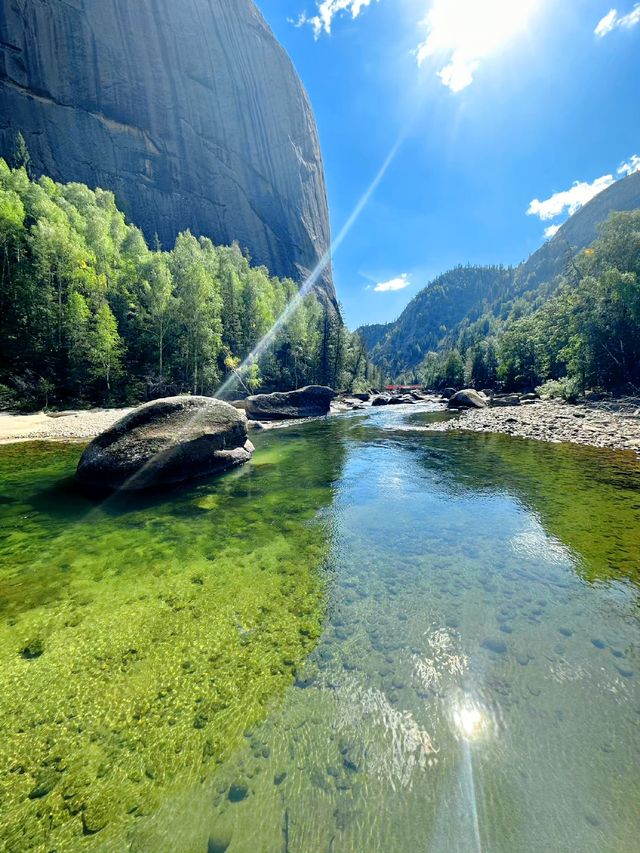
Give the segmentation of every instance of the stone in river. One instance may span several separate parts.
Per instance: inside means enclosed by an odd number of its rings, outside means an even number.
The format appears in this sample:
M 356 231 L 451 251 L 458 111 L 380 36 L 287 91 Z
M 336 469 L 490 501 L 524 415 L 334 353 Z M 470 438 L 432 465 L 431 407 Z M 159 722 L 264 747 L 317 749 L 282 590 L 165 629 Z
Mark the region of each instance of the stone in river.
M 171 485 L 219 473 L 250 460 L 254 447 L 247 438 L 247 422 L 245 414 L 226 403 L 212 398 L 193 396 L 183 396 L 160 399 L 140 406 L 92 441 L 81 456 L 76 475 L 79 485 L 90 490 L 138 490 Z
M 476 409 L 486 408 L 488 404 L 486 399 L 479 393 L 473 389 L 465 389 L 455 393 L 449 398 L 448 405 L 449 408 L 478 408 Z
M 229 827 L 225 826 L 221 827 L 217 825 L 210 833 L 207 845 L 207 853 L 225 853 L 230 846 L 232 841 L 232 833 Z M 228 821 L 224 821 L 225 825 Z
M 242 783 L 235 783 L 230 786 L 228 793 L 228 798 L 230 802 L 235 803 L 241 802 L 242 800 L 246 799 L 249 794 L 248 787 Z
M 483 648 L 488 650 L 496 654 L 505 654 L 507 651 L 507 647 L 504 641 L 493 638 L 486 638 L 481 644 Z
M 632 678 L 634 674 L 633 670 L 617 666 L 616 668 L 621 677 L 626 678 Z
M 336 396 L 336 392 L 326 386 L 311 385 L 294 391 L 254 395 L 245 399 L 245 409 L 249 418 L 259 420 L 295 419 L 299 418 L 323 416 L 328 414 L 331 402 Z

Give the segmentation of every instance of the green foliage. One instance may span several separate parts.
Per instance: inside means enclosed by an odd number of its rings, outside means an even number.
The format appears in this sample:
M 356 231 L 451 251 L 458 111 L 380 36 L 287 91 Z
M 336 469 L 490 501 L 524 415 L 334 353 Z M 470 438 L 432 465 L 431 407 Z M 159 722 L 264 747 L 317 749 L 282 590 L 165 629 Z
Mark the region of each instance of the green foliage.
M 536 389 L 542 398 L 555 399 L 563 399 L 571 402 L 576 400 L 580 393 L 580 389 L 579 384 L 576 378 L 564 377 L 557 380 L 548 380 Z
M 245 391 L 287 389 L 318 382 L 349 390 L 365 387 L 376 374 L 370 370 L 360 337 L 349 334 L 333 307 L 323 305 L 313 293 L 299 299 L 297 285 L 291 280 L 271 277 L 265 267 L 252 267 L 237 245 L 219 247 L 188 232 L 178 235 L 173 250 L 163 251 L 157 240 L 151 251 L 139 229 L 127 223 L 112 194 L 77 183 L 61 185 L 46 177 L 32 182 L 26 171 L 28 152 L 22 152 L 19 168 L 13 170 L 0 159 L 0 382 L 7 388 L 2 405 L 17 400 L 30 407 L 70 402 L 133 402 L 173 393 L 212 394 L 229 374 L 235 372 L 294 298 L 298 303 L 269 348 L 242 373 Z
M 26 141 L 22 133 L 18 132 L 16 135 L 12 160 L 14 168 L 19 169 L 23 167 L 28 174 L 31 158 L 28 149 Z
M 613 214 L 601 227 L 599 239 L 570 262 L 566 274 L 553 282 L 487 306 L 485 313 L 472 322 L 469 317 L 425 355 L 415 374 L 429 386 L 458 385 L 452 378 L 451 364 L 461 356 L 465 361 L 464 383 L 478 388 L 495 386 L 497 380 L 507 389 L 530 390 L 550 380 L 558 380 L 560 385 L 548 385 L 549 391 L 568 399 L 579 395 L 589 388 L 636 391 L 640 385 L 640 210 Z
M 420 367 L 428 352 L 440 349 L 459 349 L 464 359 L 470 341 L 464 339 L 464 326 L 480 320 L 489 304 L 500 303 L 506 298 L 513 281 L 513 270 L 502 267 L 459 266 L 435 279 L 412 300 L 395 323 L 384 326 L 366 326 L 359 330 L 373 361 L 378 365 L 386 376 L 411 378 Z M 482 335 L 471 337 L 485 337 L 489 330 L 484 328 Z

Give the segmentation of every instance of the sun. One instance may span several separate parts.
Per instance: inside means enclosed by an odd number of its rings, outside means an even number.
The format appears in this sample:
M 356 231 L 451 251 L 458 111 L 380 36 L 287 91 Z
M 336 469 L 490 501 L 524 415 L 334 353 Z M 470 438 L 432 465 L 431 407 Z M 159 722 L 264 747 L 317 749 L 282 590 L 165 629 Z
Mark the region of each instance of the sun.
M 449 56 L 451 60 L 439 73 L 443 83 L 455 91 L 459 91 L 469 85 L 481 61 L 497 53 L 529 28 L 533 15 L 541 5 L 542 0 L 435 0 L 424 21 L 429 34 L 426 39 L 417 49 L 418 64 L 422 64 L 428 57 Z

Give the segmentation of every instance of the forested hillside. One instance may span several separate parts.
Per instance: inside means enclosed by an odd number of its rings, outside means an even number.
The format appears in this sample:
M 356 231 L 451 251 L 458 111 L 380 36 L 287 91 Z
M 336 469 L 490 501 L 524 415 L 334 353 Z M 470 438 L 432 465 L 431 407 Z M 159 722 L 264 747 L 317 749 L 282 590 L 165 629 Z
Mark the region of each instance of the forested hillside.
M 253 267 L 237 245 L 221 247 L 187 232 L 181 233 L 170 251 L 148 246 L 140 230 L 126 221 L 111 193 L 77 183 L 59 184 L 46 177 L 31 181 L 25 168 L 12 169 L 0 159 L 0 404 L 38 406 L 55 403 L 133 402 L 178 392 L 212 394 L 222 381 L 255 346 L 299 289 L 293 280 L 271 277 L 265 267 Z M 349 334 L 336 313 L 311 294 L 305 297 L 265 356 L 253 366 L 244 381 L 248 389 L 290 389 L 312 382 L 346 388 L 366 386 L 367 364 L 360 338 Z M 27 162 L 28 152 L 16 153 Z
M 437 278 L 411 301 L 396 322 L 387 326 L 362 327 L 358 331 L 369 348 L 372 359 L 388 377 L 408 379 L 429 351 L 434 351 L 443 346 L 453 330 L 465 319 L 476 319 L 484 313 L 488 307 L 507 294 L 513 275 L 512 270 L 502 267 L 491 267 L 459 266 Z
M 477 317 L 472 313 L 451 333 L 443 338 L 404 379 L 415 379 L 434 387 L 470 385 L 480 388 L 501 382 L 506 389 L 525 390 L 550 382 L 547 391 L 566 397 L 574 397 L 589 389 L 630 390 L 637 392 L 640 382 L 640 210 L 613 214 L 600 227 L 600 237 L 589 247 L 572 259 L 564 275 L 518 296 L 496 301 Z
M 358 330 L 374 361 L 388 377 L 404 381 L 420 381 L 433 386 L 471 384 L 480 387 L 501 383 L 508 389 L 530 388 L 548 380 L 562 380 L 559 392 L 571 395 L 586 387 L 620 388 L 640 382 L 634 360 L 640 328 L 636 304 L 640 255 L 637 247 L 640 200 L 640 173 L 636 173 L 610 186 L 568 220 L 556 236 L 516 269 L 459 267 L 437 278 L 411 301 L 396 323 Z

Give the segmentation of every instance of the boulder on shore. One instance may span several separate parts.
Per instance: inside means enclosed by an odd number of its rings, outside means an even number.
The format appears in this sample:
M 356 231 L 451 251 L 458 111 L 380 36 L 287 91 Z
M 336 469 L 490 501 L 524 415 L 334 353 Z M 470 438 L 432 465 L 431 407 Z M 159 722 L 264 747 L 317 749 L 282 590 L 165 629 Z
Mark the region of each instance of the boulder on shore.
M 179 396 L 157 400 L 138 407 L 92 441 L 85 450 L 78 465 L 76 477 L 81 486 L 94 491 L 123 490 L 131 491 L 171 485 L 218 473 L 247 462 L 255 449 L 247 437 L 247 422 L 245 414 L 227 403 L 213 398 L 194 396 Z
M 453 394 L 448 403 L 448 408 L 484 408 L 488 405 L 487 401 L 480 393 L 473 389 L 464 389 Z
M 311 385 L 294 391 L 255 395 L 247 397 L 245 401 L 245 409 L 249 419 L 262 420 L 295 419 L 299 418 L 323 416 L 328 414 L 332 400 L 337 396 L 334 390 L 326 386 Z
M 456 391 L 456 389 L 452 388 L 444 388 L 441 393 L 441 397 L 444 399 L 449 399 L 455 395 Z
M 502 395 L 498 397 L 494 397 L 491 402 L 492 407 L 496 408 L 503 407 L 519 406 L 521 402 L 521 397 L 517 394 L 510 394 L 506 395 Z

